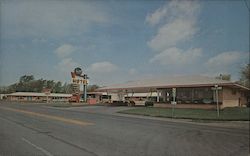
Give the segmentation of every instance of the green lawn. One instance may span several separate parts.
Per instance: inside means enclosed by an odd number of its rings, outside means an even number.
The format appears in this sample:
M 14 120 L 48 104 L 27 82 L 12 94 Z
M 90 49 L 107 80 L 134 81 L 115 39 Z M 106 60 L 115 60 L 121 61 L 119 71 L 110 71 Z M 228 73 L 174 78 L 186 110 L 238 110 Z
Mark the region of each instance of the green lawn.
M 215 110 L 192 109 L 175 109 L 174 114 L 174 118 L 186 119 L 203 120 L 219 120 L 238 121 L 248 121 L 249 119 L 249 108 L 226 108 L 220 111 L 220 115 L 221 116 L 217 117 L 217 111 Z M 148 107 L 144 107 L 142 108 L 138 108 L 122 111 L 118 112 L 121 113 L 129 114 L 142 115 L 148 116 L 161 117 L 172 118 L 172 109 L 170 108 L 162 108 Z

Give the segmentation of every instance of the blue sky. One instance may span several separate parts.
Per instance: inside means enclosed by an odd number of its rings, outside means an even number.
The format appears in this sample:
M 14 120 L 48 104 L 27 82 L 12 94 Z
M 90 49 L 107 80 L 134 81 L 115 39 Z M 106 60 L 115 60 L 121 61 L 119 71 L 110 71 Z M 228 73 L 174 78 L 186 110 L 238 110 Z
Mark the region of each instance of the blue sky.
M 203 1 L 151 1 L 147 0 L 125 1 L 118 0 L 92 1 L 88 0 L 78 1 L 45 1 L 39 0 L 31 1 L 27 0 L 12 1 L 1 1 L 0 44 L 0 86 L 17 82 L 20 76 L 27 74 L 31 74 L 38 78 L 59 80 L 65 82 L 70 82 L 70 71 L 79 65 L 89 75 L 91 84 L 105 85 L 137 79 L 168 75 L 186 75 L 195 74 L 213 76 L 223 73 L 232 75 L 233 80 L 237 80 L 239 76 L 239 70 L 249 61 L 249 13 L 243 0 L 234 1 L 230 0 L 218 1 L 207 0 Z

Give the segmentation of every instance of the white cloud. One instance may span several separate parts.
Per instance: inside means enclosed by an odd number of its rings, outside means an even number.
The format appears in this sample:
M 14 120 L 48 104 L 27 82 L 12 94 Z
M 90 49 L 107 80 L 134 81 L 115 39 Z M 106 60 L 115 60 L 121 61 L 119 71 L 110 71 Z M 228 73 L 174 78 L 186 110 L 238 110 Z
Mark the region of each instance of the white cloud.
M 172 46 L 175 46 L 180 43 L 189 40 L 193 38 L 196 33 L 198 29 L 196 25 L 197 18 L 200 8 L 200 4 L 195 1 L 183 1 L 173 0 L 168 3 L 161 8 L 156 10 L 153 14 L 146 16 L 146 22 L 150 23 L 148 24 L 154 25 L 158 23 L 164 23 L 164 24 L 160 26 L 157 33 L 148 43 L 149 46 L 154 50 L 158 52 L 160 52 L 163 50 Z
M 172 46 L 174 46 L 181 42 L 186 41 L 192 38 L 194 35 L 196 31 L 195 25 L 195 21 L 194 20 L 186 19 L 177 19 L 172 22 L 164 25 L 159 29 L 157 34 L 152 40 L 148 42 L 148 45 L 154 50 L 158 52 L 160 52 L 163 50 Z
M 109 62 L 105 61 L 103 62 L 98 62 L 91 64 L 89 68 L 88 67 L 88 72 L 95 73 L 108 73 L 116 71 L 118 68 L 117 66 Z
M 166 16 L 167 10 L 167 9 L 164 5 L 164 7 L 158 9 L 152 14 L 148 14 L 146 17 L 146 22 L 153 26 L 159 23 L 162 18 Z
M 72 60 L 74 59 L 70 58 L 65 58 L 61 60 L 56 67 L 56 69 L 57 69 L 61 72 L 69 74 L 67 73 L 69 73 L 75 68 L 79 66 L 80 65 L 76 62 Z
M 154 56 L 150 61 L 151 63 L 156 62 L 163 65 L 177 65 L 175 66 L 187 65 L 193 63 L 199 58 L 202 56 L 202 50 L 199 48 L 190 49 L 186 51 L 184 51 L 181 49 L 174 47 L 175 48 L 171 48 L 167 49 L 160 53 Z
M 60 58 L 64 58 L 68 56 L 76 50 L 77 49 L 73 46 L 69 44 L 64 44 L 59 47 L 54 51 L 56 55 Z
M 203 68 L 204 66 L 204 75 L 217 76 L 220 74 L 230 74 L 233 81 L 239 79 L 238 74 L 240 73 L 240 69 L 246 65 L 249 61 L 249 54 L 248 52 L 234 51 L 226 51 L 228 52 L 223 52 L 217 55 L 212 57 L 205 62 Z
M 153 13 L 146 16 L 146 22 L 153 26 L 160 23 L 163 19 L 170 21 L 177 18 L 191 18 L 195 17 L 197 13 L 200 9 L 200 5 L 196 2 L 198 1 L 188 1 L 174 0 L 167 3 Z
M 148 15 L 146 18 L 146 22 L 153 26 L 159 25 L 157 33 L 152 38 L 147 44 L 157 53 L 150 61 L 151 63 L 156 62 L 163 65 L 185 65 L 193 63 L 202 56 L 202 50 L 199 48 L 187 49 L 189 50 L 177 48 L 180 44 L 193 39 L 198 30 L 197 23 L 197 18 L 199 14 L 200 8 L 200 4 L 196 1 L 188 1 L 174 0 L 169 2 L 165 5 L 158 9 L 153 13 Z
M 4 33 L 2 35 L 18 37 L 25 37 L 29 36 L 36 37 L 53 37 L 73 35 L 78 35 L 85 31 L 93 25 L 96 24 L 104 24 L 108 23 L 109 19 L 107 14 L 102 7 L 100 7 L 89 1 L 19 1 L 21 2 L 13 1 L 4 1 L 1 6 L 1 27 Z
M 249 57 L 247 54 L 247 53 L 240 52 L 234 51 L 230 52 L 224 52 L 217 55 L 209 59 L 205 64 L 208 68 L 224 69 L 227 68 L 235 63 L 237 63 Z

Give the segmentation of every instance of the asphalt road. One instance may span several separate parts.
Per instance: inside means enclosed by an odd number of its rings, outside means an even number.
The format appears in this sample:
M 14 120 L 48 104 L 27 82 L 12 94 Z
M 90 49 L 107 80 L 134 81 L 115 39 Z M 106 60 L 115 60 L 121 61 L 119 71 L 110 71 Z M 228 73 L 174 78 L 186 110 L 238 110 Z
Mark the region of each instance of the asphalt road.
M 20 155 L 27 156 L 31 155 L 60 156 L 118 156 L 172 156 L 210 156 L 214 155 L 221 156 L 245 156 L 249 155 L 249 129 L 226 128 L 192 124 L 188 123 L 178 123 L 148 119 L 121 116 L 117 116 L 110 113 L 99 113 L 100 109 L 110 109 L 104 106 L 99 106 L 97 112 L 87 110 L 83 112 L 65 109 L 57 109 L 46 107 L 42 105 L 26 104 L 11 104 L 0 102 L 0 156 L 10 156 Z

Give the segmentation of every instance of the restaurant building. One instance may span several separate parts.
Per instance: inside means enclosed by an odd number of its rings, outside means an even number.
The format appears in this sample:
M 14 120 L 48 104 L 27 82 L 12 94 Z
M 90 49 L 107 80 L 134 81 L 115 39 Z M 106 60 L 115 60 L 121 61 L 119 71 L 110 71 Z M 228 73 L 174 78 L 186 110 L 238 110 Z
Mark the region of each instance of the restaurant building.
M 216 108 L 217 99 L 217 95 L 218 95 L 218 101 L 221 108 L 228 107 L 242 107 L 246 106 L 249 101 L 249 88 L 247 88 L 234 82 L 198 75 L 193 76 L 173 76 L 142 80 L 132 81 L 127 82 L 127 83 L 112 85 L 105 87 L 99 88 L 98 91 L 106 92 L 108 94 L 112 94 L 116 93 L 120 97 L 119 100 L 127 100 L 133 98 L 133 94 L 138 93 L 153 93 L 157 95 L 151 96 L 146 96 L 149 97 L 151 101 L 154 101 L 154 106 L 159 107 L 171 107 L 171 101 L 173 101 L 173 95 L 175 93 L 175 99 L 177 103 L 176 107 L 185 108 Z M 215 86 L 219 87 L 218 88 L 218 94 L 216 93 Z M 176 91 L 173 93 L 173 89 Z

